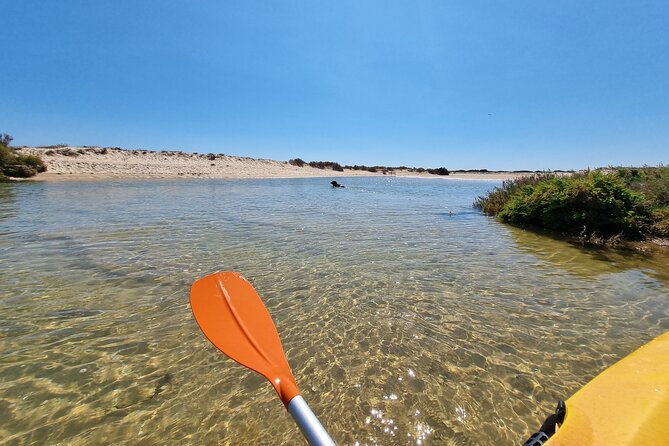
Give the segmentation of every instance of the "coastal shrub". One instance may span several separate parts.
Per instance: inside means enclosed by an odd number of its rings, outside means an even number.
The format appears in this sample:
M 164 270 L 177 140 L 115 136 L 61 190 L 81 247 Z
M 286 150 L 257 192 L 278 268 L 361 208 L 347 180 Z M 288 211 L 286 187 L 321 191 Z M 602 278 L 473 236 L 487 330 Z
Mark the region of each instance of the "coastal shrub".
M 0 156 L 3 160 L 0 164 L 1 173 L 6 176 L 10 177 L 23 178 L 31 177 L 46 170 L 46 166 L 42 160 L 39 157 L 30 155 L 19 155 L 10 153 L 10 157 Z M 4 151 L 8 148 L 0 148 L 0 151 Z
M 372 173 L 382 172 L 384 174 L 392 173 L 398 170 L 405 170 L 409 172 L 416 172 L 420 173 L 427 172 L 431 174 L 438 175 L 449 175 L 450 171 L 446 168 L 442 167 L 434 169 L 430 168 L 428 169 L 403 166 L 396 167 L 376 165 L 372 166 L 360 165 L 346 165 L 343 169 L 356 170 L 363 170 Z
M 500 220 L 519 225 L 533 225 L 568 234 L 588 236 L 599 234 L 605 237 L 611 237 L 620 233 L 624 238 L 636 239 L 641 238 L 648 216 L 642 205 L 642 196 L 631 190 L 615 175 L 606 175 L 599 172 L 592 172 L 586 175 L 569 177 L 548 177 L 534 186 L 525 186 L 512 196 L 499 214 Z
M 5 134 L 0 134 L 0 178 L 4 180 L 8 177 L 25 178 L 31 177 L 46 170 L 46 165 L 39 157 L 31 155 L 22 155 L 17 153 L 13 148 L 9 146 L 12 140 L 12 136 Z
M 665 206 L 669 206 L 669 167 L 662 167 L 652 170 L 647 173 L 647 179 L 646 186 L 642 189 L 642 193 L 651 201 L 657 205 Z
M 436 169 L 426 169 L 427 172 L 431 174 L 438 175 L 449 175 L 450 173 L 448 169 L 444 167 L 440 167 Z
M 17 155 L 18 162 L 29 167 L 39 173 L 46 171 L 46 166 L 40 157 L 33 155 Z
M 13 138 L 13 137 L 8 134 L 4 133 L 0 133 L 0 147 L 9 147 Z
M 26 165 L 18 164 L 10 164 L 12 165 L 4 166 L 3 173 L 5 176 L 17 178 L 28 178 L 33 176 L 39 173 L 34 169 Z
M 651 214 L 651 222 L 649 230 L 650 235 L 662 238 L 669 239 L 669 205 L 668 207 L 658 208 L 654 209 Z
M 343 167 L 338 163 L 337 162 L 325 161 L 313 161 L 308 163 L 308 165 L 315 168 L 322 169 L 328 168 L 335 171 L 344 171 Z
M 395 168 L 383 166 L 376 166 L 356 165 L 347 165 L 342 168 L 346 169 L 359 171 L 360 170 L 366 171 L 374 173 L 380 171 L 378 170 L 385 171 L 393 171 Z
M 616 168 L 616 173 L 632 190 L 636 191 L 642 195 L 644 204 L 650 213 L 649 235 L 662 238 L 669 238 L 669 167 L 663 166 L 653 167 L 630 168 L 624 167 L 620 168 Z
M 57 153 L 64 156 L 78 157 L 80 154 L 79 152 L 69 148 L 64 148 L 62 149 L 57 149 L 56 152 Z
M 299 158 L 294 158 L 296 159 L 291 159 L 287 162 L 289 162 L 289 164 L 299 167 L 303 167 L 306 164 L 305 161 Z
M 496 215 L 503 221 L 520 226 L 534 226 L 564 234 L 581 236 L 585 239 L 608 238 L 640 239 L 650 230 L 650 226 L 654 221 L 649 208 L 645 204 L 643 194 L 631 189 L 621 177 L 615 174 L 593 171 L 569 176 L 539 175 L 504 182 L 501 188 L 497 188 L 484 197 L 479 197 L 474 205 L 489 215 Z M 656 230 L 662 231 L 661 225 Z
M 503 181 L 502 186 L 494 189 L 485 196 L 479 196 L 474 203 L 474 207 L 480 209 L 487 215 L 495 216 L 499 214 L 511 197 L 515 193 L 525 186 L 533 186 L 541 182 L 544 176 L 540 175 L 532 175 L 534 176 L 521 177 L 514 179 Z
M 616 168 L 616 175 L 620 177 L 628 187 L 643 194 L 645 202 L 650 206 L 657 207 L 662 207 L 669 206 L 669 167 L 660 166 L 658 167 L 626 168 Z

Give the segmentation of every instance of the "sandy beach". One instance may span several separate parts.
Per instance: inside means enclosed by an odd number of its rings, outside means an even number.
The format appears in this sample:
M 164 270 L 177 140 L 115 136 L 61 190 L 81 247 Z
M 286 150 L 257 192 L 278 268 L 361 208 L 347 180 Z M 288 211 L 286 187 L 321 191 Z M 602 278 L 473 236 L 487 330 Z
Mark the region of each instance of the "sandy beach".
M 382 172 L 374 172 L 346 169 L 342 172 L 326 169 L 318 169 L 307 165 L 300 167 L 289 164 L 288 162 L 220 154 L 203 154 L 174 151 L 128 150 L 117 148 L 81 147 L 60 146 L 58 147 L 24 147 L 19 149 L 20 153 L 40 156 L 47 163 L 47 172 L 38 175 L 33 179 L 47 181 L 128 179 L 151 179 L 190 178 L 229 179 L 327 177 L 366 176 L 384 176 Z M 529 173 L 497 172 L 452 172 L 448 177 L 407 170 L 391 170 L 384 175 L 423 178 L 439 178 L 469 180 L 504 180 L 529 175 Z

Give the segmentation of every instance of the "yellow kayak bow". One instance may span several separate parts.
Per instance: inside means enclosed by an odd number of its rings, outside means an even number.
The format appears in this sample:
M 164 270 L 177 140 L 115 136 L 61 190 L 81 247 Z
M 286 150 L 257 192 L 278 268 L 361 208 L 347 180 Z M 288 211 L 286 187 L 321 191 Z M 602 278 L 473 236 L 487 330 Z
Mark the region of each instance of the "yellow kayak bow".
M 546 446 L 556 446 L 633 445 L 637 446 L 669 444 L 669 331 L 651 341 L 601 373 L 566 401 L 567 410 L 563 424 L 554 435 L 546 442 Z

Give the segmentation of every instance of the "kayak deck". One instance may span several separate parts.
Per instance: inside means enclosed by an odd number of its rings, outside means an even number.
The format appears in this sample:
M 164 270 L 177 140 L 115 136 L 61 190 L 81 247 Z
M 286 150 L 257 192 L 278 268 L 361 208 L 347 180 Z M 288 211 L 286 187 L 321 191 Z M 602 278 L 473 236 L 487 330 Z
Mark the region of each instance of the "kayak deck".
M 548 446 L 603 445 L 656 445 L 669 443 L 669 370 L 669 331 L 651 341 L 601 373 L 566 401 L 567 410 L 564 422 L 560 428 L 546 444 Z

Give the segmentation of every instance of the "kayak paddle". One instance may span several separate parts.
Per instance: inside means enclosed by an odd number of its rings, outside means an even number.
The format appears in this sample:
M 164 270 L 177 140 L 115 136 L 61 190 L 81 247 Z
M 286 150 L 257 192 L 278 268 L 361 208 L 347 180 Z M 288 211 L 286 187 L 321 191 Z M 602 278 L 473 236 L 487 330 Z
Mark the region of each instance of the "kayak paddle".
M 307 440 L 312 446 L 334 446 L 335 444 L 301 396 L 287 360 L 277 331 L 268 311 L 253 287 L 239 272 L 219 272 L 207 276 L 193 283 L 190 295 L 190 302 L 194 317 L 205 336 L 221 351 L 240 364 L 259 373 L 268 379 Z

